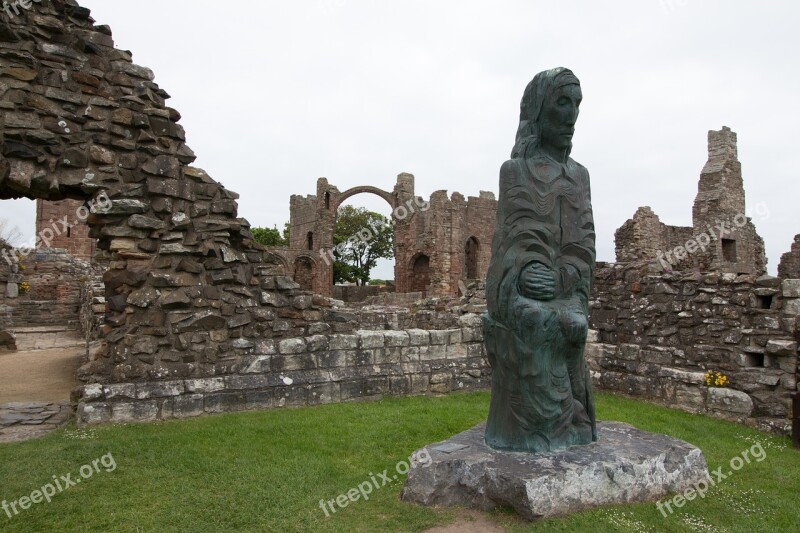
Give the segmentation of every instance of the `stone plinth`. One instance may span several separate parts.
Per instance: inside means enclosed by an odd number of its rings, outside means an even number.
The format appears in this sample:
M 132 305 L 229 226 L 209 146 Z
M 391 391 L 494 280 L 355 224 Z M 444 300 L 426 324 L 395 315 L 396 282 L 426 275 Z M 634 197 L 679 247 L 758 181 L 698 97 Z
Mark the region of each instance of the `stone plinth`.
M 598 424 L 599 442 L 566 450 L 536 454 L 495 451 L 484 444 L 484 423 L 445 441 L 427 446 L 432 462 L 429 466 L 417 465 L 411 470 L 401 496 L 403 500 L 426 505 L 463 506 L 485 510 L 501 506 L 510 506 L 529 520 L 567 514 L 601 506 L 658 500 L 670 493 L 678 493 L 707 478 L 707 465 L 701 450 L 683 441 L 664 435 L 644 432 L 623 423 L 606 422 Z

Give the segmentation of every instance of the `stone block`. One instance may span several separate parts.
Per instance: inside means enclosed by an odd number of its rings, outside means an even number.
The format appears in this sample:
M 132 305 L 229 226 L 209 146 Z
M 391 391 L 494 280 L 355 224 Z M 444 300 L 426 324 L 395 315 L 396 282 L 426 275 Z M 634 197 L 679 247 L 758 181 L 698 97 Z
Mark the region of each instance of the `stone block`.
M 789 279 L 783 280 L 782 289 L 782 293 L 784 298 L 800 298 L 800 279 Z
M 155 400 L 148 400 L 148 401 L 124 402 L 111 404 L 111 423 L 119 423 L 150 422 L 157 420 L 159 411 L 159 403 Z
M 153 382 L 140 383 L 136 385 L 136 397 L 141 400 L 153 398 L 172 397 L 183 394 L 185 389 L 184 382 L 180 380 L 175 381 Z
M 429 392 L 430 384 L 430 378 L 428 375 L 418 374 L 414 374 L 410 376 L 411 378 L 411 394 L 424 394 Z
M 136 385 L 129 383 L 127 384 L 110 384 L 103 387 L 105 398 L 109 400 L 128 399 L 136 399 Z
M 187 418 L 199 416 L 204 413 L 204 396 L 201 394 L 186 394 L 175 398 L 174 397 L 173 410 L 173 416 L 176 418 Z
M 356 333 L 359 339 L 359 348 L 366 349 L 383 348 L 385 341 L 383 332 L 375 331 L 360 330 Z
M 791 356 L 797 354 L 798 347 L 798 343 L 794 341 L 788 340 L 771 339 L 767 341 L 766 347 L 766 351 L 768 354 L 782 356 Z
M 331 335 L 329 339 L 329 346 L 330 350 L 350 350 L 358 348 L 358 341 L 359 337 L 355 335 Z
M 446 355 L 447 359 L 463 359 L 468 356 L 467 347 L 464 343 L 457 343 L 455 344 L 450 344 L 446 346 Z
M 401 496 L 403 500 L 427 506 L 463 506 L 487 511 L 500 507 L 511 507 L 528 520 L 564 515 L 598 507 L 660 500 L 671 493 L 679 493 L 707 479 L 707 465 L 701 450 L 687 443 L 668 436 L 644 432 L 625 424 L 614 422 L 602 422 L 598 425 L 599 441 L 590 445 L 573 447 L 566 450 L 533 454 L 497 451 L 488 447 L 484 441 L 485 424 L 415 452 L 416 457 L 431 459 L 413 464 Z
M 391 376 L 389 379 L 389 383 L 390 391 L 392 395 L 406 395 L 411 393 L 411 380 L 410 376 L 404 376 Z
M 272 390 L 265 391 L 245 391 L 245 405 L 247 410 L 266 409 L 274 407 L 274 394 Z
M 433 330 L 429 332 L 430 334 L 430 345 L 445 345 L 448 343 L 450 336 L 450 331 L 446 330 Z
M 412 362 L 419 361 L 420 355 L 420 347 L 416 346 L 409 346 L 411 347 L 402 348 L 401 355 L 401 360 L 404 362 Z
M 224 378 L 219 377 L 217 378 L 191 379 L 185 380 L 185 388 L 187 393 L 199 393 L 203 394 L 221 391 L 225 389 L 225 383 Z
M 232 412 L 244 410 L 246 406 L 246 399 L 244 393 L 234 393 L 227 392 L 223 393 L 212 393 L 205 396 L 204 410 L 208 413 L 215 413 Z
M 111 409 L 110 404 L 102 402 L 80 402 L 78 405 L 76 418 L 78 426 L 87 425 L 105 424 L 111 421 Z
M 784 314 L 791 316 L 796 316 L 800 315 L 800 298 L 796 299 L 790 299 L 784 300 L 783 306 L 783 310 Z
M 444 359 L 447 357 L 447 348 L 446 344 L 433 344 L 429 346 L 424 346 L 420 347 L 420 361 L 426 361 Z
M 275 407 L 301 407 L 308 404 L 308 390 L 302 386 L 288 386 L 286 387 L 279 387 L 275 389 Z
M 262 374 L 252 374 L 247 376 L 237 375 L 229 376 L 225 377 L 226 390 L 237 390 L 260 389 L 266 389 L 270 384 L 269 376 Z
M 313 370 L 316 366 L 316 362 L 315 357 L 311 354 L 296 354 L 294 355 L 280 355 L 272 356 L 271 366 L 272 372 L 276 373 L 283 372 L 305 370 Z
M 313 352 L 317 352 L 327 350 L 329 349 L 329 340 L 327 336 L 321 335 L 317 335 L 311 336 L 305 339 L 307 345 L 308 351 Z
M 322 369 L 339 367 L 343 367 L 347 365 L 348 355 L 352 358 L 355 354 L 355 350 L 348 351 L 340 350 L 333 350 L 316 353 L 318 368 Z
M 304 352 L 307 350 L 307 346 L 305 340 L 301 338 L 288 338 L 280 341 L 278 345 L 279 353 L 284 355 L 289 354 L 299 354 Z
M 308 405 L 317 405 L 341 402 L 341 395 L 338 383 L 327 383 L 311 387 L 308 393 Z
M 410 339 L 410 346 L 426 346 L 430 344 L 430 335 L 429 331 L 420 329 L 413 329 L 406 331 L 409 335 Z
M 410 345 L 410 338 L 408 333 L 404 331 L 384 331 L 385 343 L 386 347 L 404 347 Z
M 743 392 L 727 388 L 718 388 L 712 387 L 708 389 L 707 404 L 707 408 L 712 411 L 721 411 L 741 415 L 748 417 L 752 414 L 754 407 L 753 401 L 749 395 Z

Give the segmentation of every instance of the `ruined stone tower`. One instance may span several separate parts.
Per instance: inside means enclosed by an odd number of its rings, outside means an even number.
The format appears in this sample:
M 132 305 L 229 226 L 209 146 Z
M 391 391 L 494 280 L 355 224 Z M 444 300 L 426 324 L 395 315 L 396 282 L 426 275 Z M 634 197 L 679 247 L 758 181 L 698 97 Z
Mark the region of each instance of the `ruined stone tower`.
M 615 234 L 617 262 L 653 260 L 667 270 L 681 270 L 696 268 L 705 271 L 717 271 L 741 274 L 763 274 L 766 270 L 766 260 L 763 241 L 747 214 L 741 166 L 738 157 L 736 133 L 724 126 L 720 131 L 708 131 L 708 160 L 702 170 L 692 213 L 692 227 L 666 226 L 649 207 L 640 208 Z
M 465 197 L 456 191 L 448 197 L 447 191 L 435 191 L 428 202 L 415 195 L 415 183 L 413 174 L 400 173 L 391 193 L 372 186 L 358 186 L 342 192 L 325 178 L 318 179 L 316 195 L 292 196 L 290 202 L 290 244 L 288 248 L 270 250 L 277 256 L 282 258 L 286 269 L 302 287 L 322 295 L 331 295 L 333 283 L 332 257 L 333 237 L 337 209 L 348 199 L 360 193 L 374 194 L 384 199 L 393 210 L 393 216 L 396 290 L 400 293 L 420 292 L 424 295 L 458 295 L 460 280 L 485 278 L 490 257 L 492 236 L 494 229 L 497 203 L 493 193 L 481 191 L 478 197 Z
M 699 250 L 693 263 L 706 270 L 716 270 L 735 273 L 760 274 L 766 271 L 766 262 L 763 239 L 758 235 L 752 221 L 746 217 L 746 206 L 741 164 L 738 160 L 737 135 L 726 126 L 720 131 L 710 131 L 708 135 L 708 146 L 709 158 L 702 171 L 693 208 L 693 226 L 695 235 L 707 234 L 712 237 L 710 247 L 705 251 Z M 722 226 L 729 228 L 727 234 Z
M 76 200 L 66 200 L 55 202 L 49 202 L 39 199 L 35 202 L 37 207 L 36 226 L 36 235 L 45 237 L 54 236 L 49 241 L 49 248 L 63 249 L 72 257 L 86 261 L 91 261 L 96 247 L 96 240 L 89 237 L 89 227 L 81 219 L 79 211 L 84 202 Z

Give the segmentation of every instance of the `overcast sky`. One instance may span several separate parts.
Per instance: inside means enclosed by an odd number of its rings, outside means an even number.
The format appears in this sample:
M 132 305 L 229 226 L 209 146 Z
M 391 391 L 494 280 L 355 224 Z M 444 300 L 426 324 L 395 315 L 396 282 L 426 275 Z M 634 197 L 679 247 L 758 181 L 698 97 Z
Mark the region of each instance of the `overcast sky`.
M 762 206 L 752 218 L 765 241 L 771 274 L 800 229 L 798 198 L 800 69 L 798 65 L 800 5 L 795 1 L 670 0 L 562 1 L 416 1 L 378 2 L 363 0 L 228 1 L 196 0 L 81 0 L 99 23 L 111 25 L 117 47 L 133 51 L 134 62 L 154 69 L 157 83 L 174 97 L 168 103 L 181 112 L 189 144 L 199 156 L 196 164 L 241 196 L 239 212 L 255 226 L 281 226 L 288 219 L 290 194 L 314 194 L 317 177 L 326 177 L 341 190 L 367 184 L 391 190 L 400 171 L 415 174 L 417 193 L 426 197 L 440 188 L 476 196 L 480 190 L 498 191 L 498 171 L 513 147 L 522 90 L 537 72 L 557 66 L 570 67 L 581 80 L 584 96 L 572 156 L 591 172 L 599 260 L 614 260 L 613 232 L 644 205 L 650 205 L 666 224 L 689 225 L 699 174 L 707 158 L 707 131 L 726 125 L 738 133 L 748 207 Z M 24 201 L 6 211 L 29 238 L 33 233 L 33 203 Z M 358 195 L 351 202 L 388 213 L 390 208 L 371 195 Z M 393 277 L 384 267 L 375 277 Z

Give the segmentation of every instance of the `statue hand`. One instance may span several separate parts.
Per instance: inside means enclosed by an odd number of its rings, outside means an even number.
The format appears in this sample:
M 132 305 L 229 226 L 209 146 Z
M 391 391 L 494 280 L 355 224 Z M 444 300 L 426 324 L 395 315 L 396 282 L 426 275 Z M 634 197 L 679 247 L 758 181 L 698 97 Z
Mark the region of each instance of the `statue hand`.
M 524 268 L 519 278 L 519 290 L 522 295 L 528 298 L 543 301 L 551 300 L 555 298 L 556 281 L 554 271 L 548 267 L 540 263 L 533 263 Z

